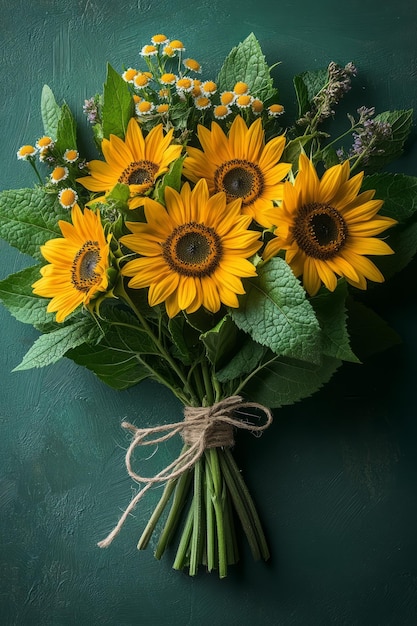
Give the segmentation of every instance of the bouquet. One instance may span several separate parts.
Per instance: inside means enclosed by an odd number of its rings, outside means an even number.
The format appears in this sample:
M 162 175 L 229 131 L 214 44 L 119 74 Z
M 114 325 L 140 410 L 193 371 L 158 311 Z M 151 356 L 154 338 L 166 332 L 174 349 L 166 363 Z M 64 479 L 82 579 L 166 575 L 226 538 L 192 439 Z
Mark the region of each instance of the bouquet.
M 37 181 L 29 188 L 0 192 L 0 236 L 36 262 L 0 282 L 1 301 L 18 320 L 34 325 L 40 335 L 15 370 L 47 366 L 66 356 L 118 391 L 149 379 L 169 388 L 184 406 L 184 419 L 144 425 L 138 415 L 121 425 L 132 434 L 125 461 L 128 473 L 140 486 L 119 520 L 98 545 L 105 548 L 116 538 L 128 516 L 153 485 L 165 485 L 149 520 L 143 526 L 137 548 L 146 549 L 153 533 L 157 534 L 155 557 L 161 558 L 169 544 L 177 545 L 173 568 L 195 575 L 201 566 L 223 578 L 239 558 L 240 534 L 246 536 L 254 559 L 269 559 L 269 549 L 255 505 L 232 453 L 237 429 L 260 435 L 272 424 L 272 410 L 300 401 L 320 389 L 345 361 L 359 363 L 370 350 L 383 350 L 397 341 L 396 333 L 361 299 L 361 294 L 404 268 L 416 252 L 417 178 L 382 170 L 402 153 L 412 124 L 412 110 L 376 112 L 368 103 L 339 120 L 337 134 L 334 130 L 337 105 L 350 90 L 358 69 L 351 63 L 302 72 L 294 78 L 294 93 L 280 95 L 254 33 L 230 51 L 215 80 L 203 78 L 200 62 L 187 56 L 183 42 L 158 34 L 141 50 L 138 65 L 107 69 L 103 92 L 85 101 L 83 109 L 92 132 L 90 154 L 83 153 L 74 115 L 66 103 L 59 104 L 46 84 L 40 97 L 43 128 L 36 141 L 19 148 L 17 158 L 32 165 Z M 140 454 L 144 446 L 154 447 L 173 436 L 182 440 L 182 452 L 154 476 L 147 477 Z M 298 108 L 294 121 L 287 121 L 284 104 L 293 98 Z

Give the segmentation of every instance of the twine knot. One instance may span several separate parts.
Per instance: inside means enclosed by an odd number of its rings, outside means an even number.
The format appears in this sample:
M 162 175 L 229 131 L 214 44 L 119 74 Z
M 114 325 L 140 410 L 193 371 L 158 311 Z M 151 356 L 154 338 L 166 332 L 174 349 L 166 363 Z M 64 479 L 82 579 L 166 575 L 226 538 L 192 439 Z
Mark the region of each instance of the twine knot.
M 234 428 L 248 430 L 255 434 L 259 434 L 272 424 L 272 413 L 266 406 L 253 402 L 244 402 L 241 396 L 232 396 L 207 407 L 184 407 L 184 421 L 147 428 L 138 428 L 128 422 L 122 422 L 122 426 L 133 433 L 133 437 L 126 454 L 125 462 L 128 473 L 135 481 L 146 484 L 132 499 L 115 527 L 106 538 L 98 543 L 98 547 L 108 547 L 119 532 L 129 514 L 152 485 L 175 479 L 194 466 L 206 449 L 218 447 L 230 447 L 234 445 Z M 138 474 L 132 469 L 131 458 L 136 446 L 156 445 L 170 439 L 179 433 L 187 448 L 171 463 L 152 477 L 145 477 Z M 257 418 L 252 409 L 262 412 L 266 418 L 265 422 L 261 424 L 254 423 L 247 418 Z

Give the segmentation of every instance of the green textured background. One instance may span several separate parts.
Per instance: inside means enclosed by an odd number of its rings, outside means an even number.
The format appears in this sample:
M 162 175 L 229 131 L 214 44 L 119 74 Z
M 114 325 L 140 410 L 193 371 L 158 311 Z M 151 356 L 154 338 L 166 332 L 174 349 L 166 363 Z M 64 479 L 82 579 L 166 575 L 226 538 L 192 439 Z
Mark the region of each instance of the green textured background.
M 261 439 L 239 434 L 235 453 L 258 505 L 269 538 L 272 556 L 270 563 L 253 563 L 247 550 L 225 581 L 203 572 L 193 579 L 171 569 L 172 553 L 158 563 L 150 551 L 136 552 L 136 541 L 157 496 L 148 494 L 110 548 L 101 551 L 95 544 L 107 534 L 131 496 L 134 486 L 122 467 L 127 438 L 119 424 L 124 418 L 144 424 L 180 418 L 180 407 L 163 388 L 147 383 L 125 392 L 112 392 L 86 371 L 65 360 L 44 370 L 10 373 L 36 338 L 34 329 L 19 323 L 0 307 L 0 543 L 0 623 L 5 625 L 66 626 L 76 625 L 260 625 L 415 626 L 417 622 L 416 516 L 417 510 L 417 410 L 414 390 L 417 371 L 416 279 L 417 264 L 413 263 L 400 277 L 372 296 L 375 305 L 401 334 L 404 343 L 362 365 L 345 366 L 322 392 L 298 405 L 275 412 L 275 423 Z M 270 64 L 283 61 L 274 73 L 285 107 L 294 111 L 293 74 L 325 66 L 331 60 L 356 63 L 361 71 L 345 104 L 350 111 L 363 104 L 383 110 L 417 107 L 416 0 L 350 2 L 269 0 L 119 1 L 101 0 L 0 0 L 0 88 L 0 188 L 23 187 L 34 182 L 29 166 L 16 160 L 16 150 L 42 134 L 39 106 L 42 85 L 46 83 L 72 107 L 82 127 L 87 128 L 81 110 L 84 99 L 102 88 L 107 60 L 116 68 L 137 63 L 140 48 L 157 32 L 184 40 L 189 55 L 202 61 L 205 78 L 214 77 L 226 53 L 253 30 Z M 29 260 L 0 241 L 0 278 L 26 265 Z M 152 472 L 179 450 L 179 442 L 171 441 L 149 460 L 148 469 Z M 394 167 L 417 176 L 417 141 Z

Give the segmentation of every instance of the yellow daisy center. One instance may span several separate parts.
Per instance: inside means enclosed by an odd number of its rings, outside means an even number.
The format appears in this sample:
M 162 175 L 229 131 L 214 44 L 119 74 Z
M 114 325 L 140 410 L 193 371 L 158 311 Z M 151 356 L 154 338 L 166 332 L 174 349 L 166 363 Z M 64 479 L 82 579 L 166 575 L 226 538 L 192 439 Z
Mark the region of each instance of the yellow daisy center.
M 71 281 L 74 288 L 86 294 L 95 285 L 99 284 L 101 281 L 101 277 L 95 270 L 97 265 L 101 259 L 99 243 L 96 241 L 86 241 L 79 251 L 76 254 L 71 267 Z
M 264 178 L 261 170 L 257 164 L 244 160 L 235 159 L 221 164 L 214 174 L 214 183 L 216 192 L 224 191 L 227 197 L 227 203 L 237 198 L 241 198 L 243 207 L 253 203 L 256 199 L 260 197 L 264 188 Z
M 301 206 L 294 221 L 293 231 L 293 235 L 299 247 L 307 256 L 322 260 L 327 260 L 336 256 L 345 243 L 348 233 L 346 222 L 340 213 L 334 208 L 326 204 L 318 203 L 312 203 Z
M 133 162 L 123 171 L 118 180 L 119 183 L 131 185 L 140 185 L 153 184 L 155 176 L 159 168 L 155 163 L 145 160 L 140 160 L 142 161 Z
M 221 259 L 223 250 L 221 241 L 219 236 L 214 229 L 203 224 L 192 222 L 181 225 L 174 229 L 162 245 L 162 254 L 165 261 L 173 271 L 184 276 L 193 277 L 199 277 L 208 276 L 212 274 L 218 266 Z

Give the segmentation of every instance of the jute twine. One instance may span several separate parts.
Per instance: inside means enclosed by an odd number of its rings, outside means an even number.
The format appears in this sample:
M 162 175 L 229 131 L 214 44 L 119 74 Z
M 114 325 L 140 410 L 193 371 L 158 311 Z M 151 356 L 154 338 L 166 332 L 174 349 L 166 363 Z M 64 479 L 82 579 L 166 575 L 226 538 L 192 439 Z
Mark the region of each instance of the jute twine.
M 232 396 L 207 407 L 184 407 L 184 421 L 147 428 L 139 428 L 127 422 L 122 422 L 122 427 L 129 430 L 134 434 L 126 454 L 125 461 L 128 474 L 136 481 L 145 485 L 132 499 L 122 515 L 118 523 L 105 539 L 99 542 L 98 546 L 104 548 L 110 545 L 121 529 L 127 517 L 145 494 L 153 485 L 177 478 L 192 467 L 200 458 L 206 449 L 220 447 L 230 447 L 234 445 L 234 428 L 246 430 L 259 434 L 264 430 L 269 427 L 272 421 L 272 413 L 266 406 L 253 402 L 244 402 L 241 396 Z M 139 475 L 132 469 L 131 460 L 133 453 L 137 446 L 156 445 L 170 439 L 179 433 L 188 448 L 173 461 L 153 477 L 146 477 Z M 266 421 L 262 424 L 254 424 L 246 418 L 257 418 L 254 409 L 264 414 Z M 236 417 L 237 412 L 245 417 Z

